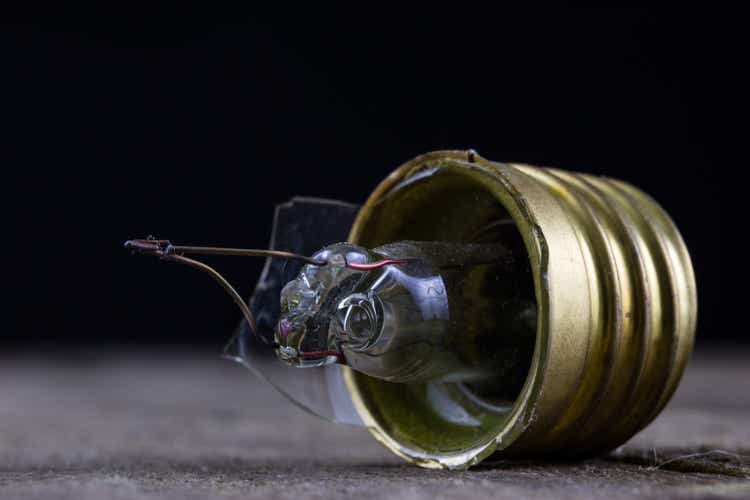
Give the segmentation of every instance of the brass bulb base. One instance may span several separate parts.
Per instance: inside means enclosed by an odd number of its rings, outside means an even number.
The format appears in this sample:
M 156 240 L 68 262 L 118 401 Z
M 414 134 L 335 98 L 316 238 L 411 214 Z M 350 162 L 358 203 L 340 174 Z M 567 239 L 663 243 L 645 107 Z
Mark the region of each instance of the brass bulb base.
M 697 309 L 694 277 L 687 249 L 669 216 L 646 194 L 622 181 L 553 169 L 487 161 L 472 151 L 437 151 L 420 156 L 399 167 L 378 186 L 361 209 L 352 228 L 349 241 L 370 248 L 393 241 L 409 239 L 459 241 L 496 219 L 511 218 L 521 235 L 529 258 L 537 305 L 536 343 L 527 379 L 514 403 L 505 410 L 462 415 L 463 404 L 454 393 L 426 385 L 390 384 L 347 370 L 344 379 L 359 415 L 377 439 L 400 456 L 426 467 L 465 468 L 496 452 L 504 457 L 584 457 L 620 446 L 657 416 L 675 391 L 692 349 Z M 436 398 L 447 398 L 457 404 L 453 414 L 435 414 Z

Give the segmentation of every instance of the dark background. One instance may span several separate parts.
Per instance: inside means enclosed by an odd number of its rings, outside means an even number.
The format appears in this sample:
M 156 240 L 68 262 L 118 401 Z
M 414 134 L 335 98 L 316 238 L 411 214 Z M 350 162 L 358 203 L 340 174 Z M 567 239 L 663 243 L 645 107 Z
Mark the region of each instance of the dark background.
M 473 147 L 488 159 L 547 165 L 623 178 L 644 189 L 662 203 L 681 229 L 693 258 L 699 286 L 699 343 L 743 342 L 741 328 L 725 329 L 718 312 L 721 302 L 721 185 L 715 155 L 722 110 L 715 105 L 720 95 L 713 20 L 706 13 L 636 10 L 569 10 L 483 13 L 466 9 L 441 12 L 290 10 L 284 13 L 213 13 L 183 8 L 178 12 L 48 12 L 48 20 L 26 19 L 2 29 L 2 133 L 4 204 L 5 303 L 12 321 L 0 336 L 5 351 L 127 347 L 159 350 L 184 347 L 220 350 L 240 315 L 217 285 L 195 271 L 129 254 L 121 248 L 124 239 L 152 234 L 179 243 L 258 247 L 267 245 L 273 206 L 299 194 L 359 201 L 395 166 L 429 150 Z M 261 260 L 225 259 L 212 261 L 247 295 L 260 271 Z

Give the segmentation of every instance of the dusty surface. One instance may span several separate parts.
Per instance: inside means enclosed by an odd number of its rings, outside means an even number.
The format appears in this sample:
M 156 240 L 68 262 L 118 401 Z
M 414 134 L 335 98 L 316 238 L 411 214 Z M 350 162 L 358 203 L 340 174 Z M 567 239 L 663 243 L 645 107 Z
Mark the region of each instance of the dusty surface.
M 494 462 L 466 472 L 429 471 L 417 468 L 390 455 L 362 429 L 328 424 L 302 413 L 255 380 L 240 367 L 219 359 L 190 356 L 162 359 L 127 356 L 91 356 L 76 360 L 0 358 L 0 498 L 296 498 L 406 498 L 410 499 L 475 498 L 750 498 L 750 352 L 719 355 L 698 355 L 691 364 L 682 385 L 667 409 L 652 425 L 611 456 L 572 464 L 512 463 Z

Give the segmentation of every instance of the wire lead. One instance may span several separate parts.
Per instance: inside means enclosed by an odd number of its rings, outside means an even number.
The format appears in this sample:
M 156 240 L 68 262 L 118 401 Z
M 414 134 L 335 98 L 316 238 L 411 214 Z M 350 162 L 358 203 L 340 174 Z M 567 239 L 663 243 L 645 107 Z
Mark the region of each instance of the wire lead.
M 267 257 L 299 260 L 311 265 L 322 266 L 327 265 L 327 261 L 321 260 L 290 252 L 273 250 L 227 248 L 219 247 L 183 246 L 172 245 L 170 241 L 150 238 L 129 240 L 124 243 L 125 248 L 141 254 L 155 256 L 163 260 L 183 264 L 206 273 L 221 285 L 240 309 L 254 336 L 267 346 L 274 348 L 278 347 L 276 343 L 271 343 L 258 333 L 257 324 L 251 311 L 243 299 L 231 284 L 217 271 L 210 266 L 199 261 L 184 256 L 183 254 L 220 255 L 237 256 Z M 331 356 L 335 356 L 339 363 L 345 364 L 345 360 L 342 354 L 335 351 L 310 351 L 299 353 L 302 357 L 310 359 Z

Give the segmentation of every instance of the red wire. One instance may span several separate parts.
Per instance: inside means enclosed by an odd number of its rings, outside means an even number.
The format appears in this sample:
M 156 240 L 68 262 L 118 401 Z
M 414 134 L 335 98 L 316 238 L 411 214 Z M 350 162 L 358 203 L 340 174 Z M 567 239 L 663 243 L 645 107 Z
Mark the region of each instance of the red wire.
M 404 264 L 408 262 L 408 259 L 385 259 L 373 263 L 361 264 L 355 263 L 351 263 L 347 262 L 347 267 L 351 269 L 358 270 L 372 270 L 377 269 L 383 267 L 387 265 L 396 264 Z

